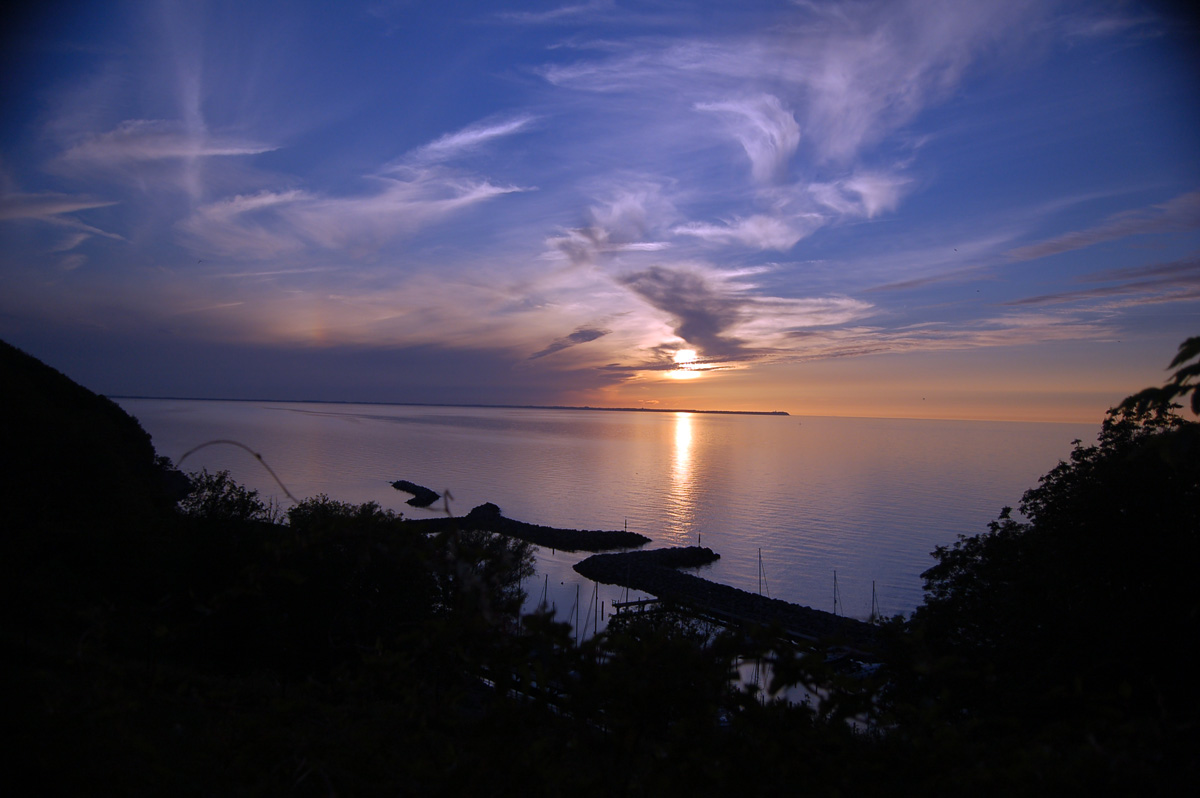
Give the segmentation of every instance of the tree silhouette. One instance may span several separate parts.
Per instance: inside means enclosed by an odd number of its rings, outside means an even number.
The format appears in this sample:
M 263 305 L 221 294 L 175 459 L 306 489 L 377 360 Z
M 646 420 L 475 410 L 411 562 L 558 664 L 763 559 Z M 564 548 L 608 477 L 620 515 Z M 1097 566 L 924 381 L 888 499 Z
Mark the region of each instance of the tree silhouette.
M 1184 642 L 1200 623 L 1200 602 L 1192 586 L 1200 557 L 1200 425 L 1175 415 L 1170 399 L 1195 391 L 1195 364 L 1179 369 L 1167 387 L 1140 392 L 1109 412 L 1095 446 L 1076 444 L 1069 461 L 1060 463 L 1022 497 L 1017 518 L 1007 507 L 985 532 L 935 549 L 937 564 L 924 573 L 926 598 L 909 625 L 920 654 L 899 680 L 911 700 L 937 698 L 936 713 L 971 740 L 1002 740 L 1020 751 L 1055 750 L 1058 759 L 1105 763 L 1136 783 L 1184 767 L 1195 739 L 1200 703 Z M 1184 343 L 1173 367 L 1200 353 L 1200 337 Z
M 1190 409 L 1193 414 L 1200 415 L 1200 358 L 1200 336 L 1194 336 L 1184 341 L 1168 368 L 1178 368 L 1169 381 L 1164 386 L 1148 388 L 1125 399 L 1119 407 L 1133 411 L 1149 409 L 1158 406 L 1169 406 L 1174 400 L 1191 394 Z

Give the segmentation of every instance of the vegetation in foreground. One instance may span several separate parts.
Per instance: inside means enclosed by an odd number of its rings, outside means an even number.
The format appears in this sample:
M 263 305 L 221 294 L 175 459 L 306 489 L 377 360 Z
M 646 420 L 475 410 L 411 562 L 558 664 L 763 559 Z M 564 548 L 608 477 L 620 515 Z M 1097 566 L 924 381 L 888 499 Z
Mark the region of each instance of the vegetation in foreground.
M 521 579 L 531 567 L 529 545 L 467 526 L 426 535 L 373 504 L 349 505 L 320 495 L 282 514 L 223 474 L 195 474 L 188 492 L 133 418 L 8 345 L 0 345 L 6 474 L 3 484 L 4 653 L 11 666 L 6 716 L 18 743 L 10 783 L 38 784 L 36 791 L 198 794 L 521 794 L 802 793 L 1010 793 L 1018 789 L 1153 791 L 1196 778 L 1198 700 L 1185 645 L 1197 633 L 1198 599 L 1191 587 L 1200 529 L 1200 424 L 1176 417 L 1170 403 L 1181 396 L 1199 408 L 1200 337 L 1183 344 L 1169 384 L 1137 394 L 1110 414 L 1095 445 L 1082 445 L 984 532 L 935 551 L 924 603 L 913 618 L 889 623 L 885 666 L 868 676 L 837 667 L 820 652 L 779 652 L 768 629 L 716 635 L 680 614 L 612 625 L 606 634 L 576 647 L 567 628 L 544 616 L 518 617 Z M 737 689 L 731 676 L 739 655 L 770 659 L 775 678 L 770 690 Z M 786 684 L 806 684 L 818 698 L 795 707 L 772 696 Z

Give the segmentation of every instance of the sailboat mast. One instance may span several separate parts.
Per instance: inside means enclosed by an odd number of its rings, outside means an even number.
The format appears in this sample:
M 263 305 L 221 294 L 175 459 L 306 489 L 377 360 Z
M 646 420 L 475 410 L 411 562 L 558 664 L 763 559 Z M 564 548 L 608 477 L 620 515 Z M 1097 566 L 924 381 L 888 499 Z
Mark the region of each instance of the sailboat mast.
M 837 580 L 836 568 L 834 571 L 834 581 L 833 585 L 834 591 L 833 614 L 838 615 L 839 613 L 839 606 L 841 603 Z

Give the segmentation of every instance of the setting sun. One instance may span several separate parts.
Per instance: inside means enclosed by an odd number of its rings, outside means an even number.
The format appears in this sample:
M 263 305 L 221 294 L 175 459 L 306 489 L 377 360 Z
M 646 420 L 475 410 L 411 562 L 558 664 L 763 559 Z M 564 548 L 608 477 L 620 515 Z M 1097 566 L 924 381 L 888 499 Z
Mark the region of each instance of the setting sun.
M 691 379 L 698 377 L 702 371 L 697 368 L 697 351 L 692 349 L 678 349 L 673 355 L 673 361 L 678 367 L 667 372 L 669 378 L 678 380 Z

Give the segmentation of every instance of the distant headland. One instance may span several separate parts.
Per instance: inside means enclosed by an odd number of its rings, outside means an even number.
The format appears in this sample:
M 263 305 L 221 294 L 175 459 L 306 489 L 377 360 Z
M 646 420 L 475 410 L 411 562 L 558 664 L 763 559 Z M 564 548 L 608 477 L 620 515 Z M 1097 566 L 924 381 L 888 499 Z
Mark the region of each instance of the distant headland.
M 680 408 L 615 407 L 569 406 L 498 405 L 463 405 L 467 407 L 485 407 L 523 409 L 605 411 L 620 412 L 684 413 L 742 415 L 789 416 L 786 411 L 722 410 L 704 410 Z
M 105 395 L 110 399 L 152 399 L 186 401 L 216 401 L 261 402 L 363 405 L 418 407 L 440 407 L 486 409 L 516 409 L 663 413 L 719 414 L 731 415 L 790 416 L 787 411 L 723 410 L 706 410 L 683 408 L 611 407 L 544 405 L 480 404 L 417 402 L 394 402 L 316 399 L 233 398 L 122 395 Z

